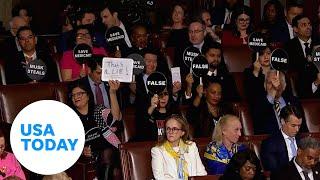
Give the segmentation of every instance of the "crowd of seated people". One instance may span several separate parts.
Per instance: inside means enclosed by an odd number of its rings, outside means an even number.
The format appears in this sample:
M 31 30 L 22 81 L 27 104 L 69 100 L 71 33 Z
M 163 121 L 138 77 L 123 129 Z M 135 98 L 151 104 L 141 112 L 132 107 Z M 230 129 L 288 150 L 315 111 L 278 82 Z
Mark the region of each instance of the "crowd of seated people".
M 32 19 L 24 6 L 18 6 L 14 11 L 7 37 L 0 46 L 0 63 L 4 70 L 2 80 L 3 85 L 47 83 L 60 83 L 68 87 L 68 105 L 74 109 L 84 125 L 86 131 L 97 126 L 101 132 L 101 136 L 94 145 L 86 145 L 81 156 L 96 159 L 96 170 L 98 179 L 121 179 L 121 164 L 119 145 L 124 142 L 122 137 L 126 121 L 124 111 L 130 108 L 134 110 L 133 122 L 136 134 L 128 138 L 129 143 L 154 141 L 155 146 L 150 150 L 152 158 L 151 162 L 154 179 L 175 179 L 184 180 L 191 176 L 221 175 L 221 179 L 264 179 L 263 171 L 270 172 L 269 176 L 273 179 L 290 179 L 292 174 L 283 172 L 295 172 L 297 176 L 307 180 L 320 178 L 315 170 L 320 164 L 319 160 L 320 146 L 318 141 L 308 138 L 300 138 L 298 133 L 309 133 L 308 125 L 301 100 L 308 98 L 317 99 L 320 95 L 320 75 L 318 67 L 312 62 L 312 52 L 319 44 L 319 19 L 314 28 L 310 17 L 303 14 L 304 8 L 302 4 L 291 0 L 284 6 L 277 0 L 270 0 L 265 4 L 261 24 L 255 24 L 254 9 L 242 4 L 240 0 L 224 0 L 222 5 L 209 9 L 195 9 L 182 1 L 175 1 L 170 4 L 171 9 L 167 24 L 156 25 L 166 38 L 159 39 L 161 46 L 153 42 L 153 28 L 141 22 L 135 23 L 132 27 L 126 26 L 126 17 L 121 14 L 121 9 L 111 3 L 97 9 L 84 8 L 79 11 L 75 24 L 68 24 L 62 27 L 56 45 L 58 51 L 53 52 L 46 41 L 35 34 L 32 28 Z M 134 53 L 141 55 L 145 64 L 143 72 L 136 76 L 130 84 L 112 80 L 106 82 L 102 81 L 102 57 L 125 58 Z M 240 103 L 248 105 L 253 128 L 253 135 L 270 135 L 261 143 L 260 156 L 239 141 L 244 131 L 240 112 L 233 103 Z M 238 61 L 225 58 L 226 49 L 245 49 L 253 54 L 248 56 L 250 64 L 240 72 L 243 78 L 244 95 L 240 94 L 237 78 L 228 68 L 227 61 Z M 207 61 L 209 66 L 207 74 L 200 78 L 191 71 L 189 66 L 184 61 L 183 55 L 187 47 L 195 47 Z M 270 62 L 272 51 L 281 46 L 288 54 L 288 69 L 282 71 L 274 70 Z M 167 78 L 167 84 L 165 89 L 157 93 L 151 92 L 147 87 L 147 78 L 154 72 L 160 72 Z M 39 59 L 47 66 L 47 72 L 41 80 L 35 80 L 28 76 L 25 69 L 28 64 Z M 14 169 L 10 175 L 25 179 L 23 172 L 12 154 L 4 150 L 5 144 L 1 145 L 2 133 L 0 128 L 0 162 L 7 162 L 7 157 L 11 158 L 10 162 Z M 266 38 L 267 46 L 258 50 L 249 50 L 248 41 L 250 33 L 259 31 Z M 87 44 L 93 51 L 92 59 L 82 62 L 75 59 L 73 49 L 80 44 Z M 104 36 L 113 27 L 119 27 L 124 33 L 123 42 L 116 45 L 109 43 Z M 205 138 L 211 140 L 201 155 L 193 138 Z M 171 67 L 179 67 L 181 83 L 172 77 Z M 173 53 L 167 60 L 166 48 L 173 48 Z M 0 179 L 7 176 L 0 163 Z M 111 112 L 107 119 L 103 115 L 105 111 Z M 102 25 L 102 29 L 97 28 L 97 24 Z

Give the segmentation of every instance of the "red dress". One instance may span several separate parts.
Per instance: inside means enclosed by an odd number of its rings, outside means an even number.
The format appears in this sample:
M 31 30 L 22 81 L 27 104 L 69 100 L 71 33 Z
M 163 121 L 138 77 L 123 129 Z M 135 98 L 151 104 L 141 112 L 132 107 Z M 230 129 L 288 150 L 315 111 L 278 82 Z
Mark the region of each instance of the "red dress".
M 222 36 L 222 41 L 221 39 L 222 47 L 232 47 L 249 46 L 247 45 L 248 41 L 248 36 L 244 38 L 239 38 L 241 37 L 236 36 L 231 32 L 233 31 L 227 30 L 225 31 L 223 31 Z

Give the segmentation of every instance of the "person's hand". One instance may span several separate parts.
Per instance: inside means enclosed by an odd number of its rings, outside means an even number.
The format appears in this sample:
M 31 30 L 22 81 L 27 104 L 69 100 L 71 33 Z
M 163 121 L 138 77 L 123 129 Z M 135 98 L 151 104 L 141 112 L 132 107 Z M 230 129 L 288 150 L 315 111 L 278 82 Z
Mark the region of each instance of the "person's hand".
M 151 107 L 156 108 L 157 107 L 159 102 L 159 98 L 157 94 L 155 94 L 151 99 Z
M 214 40 L 218 40 L 219 38 L 219 36 L 215 33 L 211 27 L 206 27 L 206 29 L 205 29 L 208 35 L 209 34 Z
M 181 88 L 181 82 L 177 81 L 173 83 L 173 90 L 172 91 L 174 96 L 176 96 L 179 90 L 180 92 Z
M 193 76 L 192 73 L 189 73 L 186 77 L 186 79 L 185 79 L 187 83 L 188 88 L 189 87 L 192 87 L 192 85 L 194 82 Z
M 276 77 L 271 80 L 272 85 L 275 90 L 279 90 L 280 86 L 280 81 L 279 76 L 274 76 Z
M 114 54 L 114 57 L 117 58 L 121 58 L 121 51 L 120 50 L 116 50 Z
M 85 146 L 83 150 L 83 153 L 82 154 L 86 157 L 91 157 L 92 156 L 91 147 L 89 146 Z
M 199 97 L 202 97 L 203 93 L 203 85 L 201 85 L 199 84 L 196 89 L 197 93 Z
M 253 64 L 253 72 L 256 77 L 257 77 L 261 68 L 261 65 L 258 59 L 258 57 L 255 62 Z
M 110 92 L 115 92 L 119 89 L 120 85 L 120 82 L 117 80 L 110 80 L 108 81 L 110 88 Z
M 110 129 L 112 132 L 116 132 L 117 131 L 117 127 L 110 127 Z
M 0 173 L 6 174 L 7 167 L 5 166 L 4 166 L 0 168 Z
M 79 76 L 81 77 L 79 78 L 85 77 L 86 76 L 86 72 L 85 68 L 81 68 Z
M 319 86 L 320 82 L 320 73 L 317 73 L 317 77 L 315 81 L 314 82 L 315 85 L 318 86 Z

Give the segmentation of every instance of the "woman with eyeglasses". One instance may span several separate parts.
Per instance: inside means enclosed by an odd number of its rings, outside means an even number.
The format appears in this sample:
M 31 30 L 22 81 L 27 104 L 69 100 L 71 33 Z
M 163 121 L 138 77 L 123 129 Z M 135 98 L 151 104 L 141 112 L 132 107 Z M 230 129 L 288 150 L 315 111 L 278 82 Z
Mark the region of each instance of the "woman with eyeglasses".
M 83 69 L 83 65 L 78 63 L 74 57 L 73 54 L 73 50 L 69 50 L 65 52 L 64 52 L 61 60 L 60 61 L 60 65 L 62 80 L 65 81 L 71 81 L 76 80 L 87 75 L 87 67 L 86 65 Z M 94 47 L 93 44 L 92 40 L 93 34 L 92 36 L 91 26 L 87 25 L 82 25 L 78 26 L 75 32 L 76 32 L 75 41 L 76 41 L 76 45 L 81 44 L 86 44 L 92 47 L 92 53 L 95 55 L 100 55 L 107 56 L 107 53 L 104 48 L 100 47 Z
M 248 38 L 253 29 L 252 25 L 253 15 L 252 9 L 246 6 L 242 6 L 244 7 L 237 8 L 232 14 L 231 21 L 231 25 L 232 23 L 231 29 L 227 30 L 224 29 L 222 34 L 222 38 L 221 42 L 223 47 L 232 47 L 247 46 Z
M 212 135 L 212 141 L 208 144 L 204 155 L 206 162 L 206 168 L 209 174 L 213 175 L 216 174 L 223 174 L 227 165 L 234 154 L 247 148 L 243 145 L 238 143 L 238 141 L 241 135 L 242 126 L 238 117 L 233 115 L 226 115 L 221 117 L 215 127 L 214 131 Z
M 201 161 L 199 154 L 198 149 L 195 143 L 189 140 L 189 127 L 185 119 L 178 115 L 172 115 L 166 119 L 165 124 L 165 134 L 164 139 L 151 149 L 152 163 L 152 167 L 153 175 L 156 180 L 172 179 L 181 180 L 187 180 L 189 176 L 203 176 L 208 175 Z
M 76 81 L 70 86 L 69 101 L 70 107 L 73 108 L 80 118 L 84 126 L 85 131 L 87 134 L 90 130 L 98 128 L 97 132 L 98 136 L 94 136 L 94 140 L 86 140 L 86 144 L 83 153 L 84 157 L 91 157 L 98 161 L 97 171 L 101 176 L 105 177 L 104 170 L 110 167 L 117 167 L 117 158 L 117 149 L 120 142 L 118 138 L 117 142 L 114 138 L 117 139 L 117 135 L 121 128 L 121 114 L 119 106 L 116 95 L 116 92 L 119 88 L 121 82 L 115 81 L 108 81 L 110 87 L 109 91 L 110 97 L 110 103 L 111 109 L 107 109 L 102 105 L 95 106 L 93 98 L 89 93 L 89 89 L 78 81 Z M 111 114 L 108 116 L 109 112 Z
M 16 177 L 14 178 L 25 180 L 26 178 L 24 173 L 19 163 L 15 157 L 14 154 L 9 152 L 5 151 L 6 147 L 6 141 L 5 137 L 4 130 L 0 129 L 0 180 L 5 179 L 9 177 Z
M 237 152 L 231 159 L 229 163 L 226 168 L 226 170 L 222 177 L 220 177 L 220 180 L 261 180 L 265 179 L 261 172 L 261 165 L 260 161 L 256 155 L 255 152 L 249 149 L 247 149 L 241 152 Z

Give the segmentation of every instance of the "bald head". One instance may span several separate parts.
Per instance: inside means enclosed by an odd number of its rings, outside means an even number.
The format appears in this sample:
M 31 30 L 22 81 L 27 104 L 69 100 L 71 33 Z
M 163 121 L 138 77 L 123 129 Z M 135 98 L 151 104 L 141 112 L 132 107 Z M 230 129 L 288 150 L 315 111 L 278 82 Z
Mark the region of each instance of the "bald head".
M 10 31 L 13 36 L 16 36 L 16 34 L 19 28 L 24 26 L 28 26 L 28 24 L 25 19 L 19 16 L 16 16 L 12 18 L 10 22 Z

